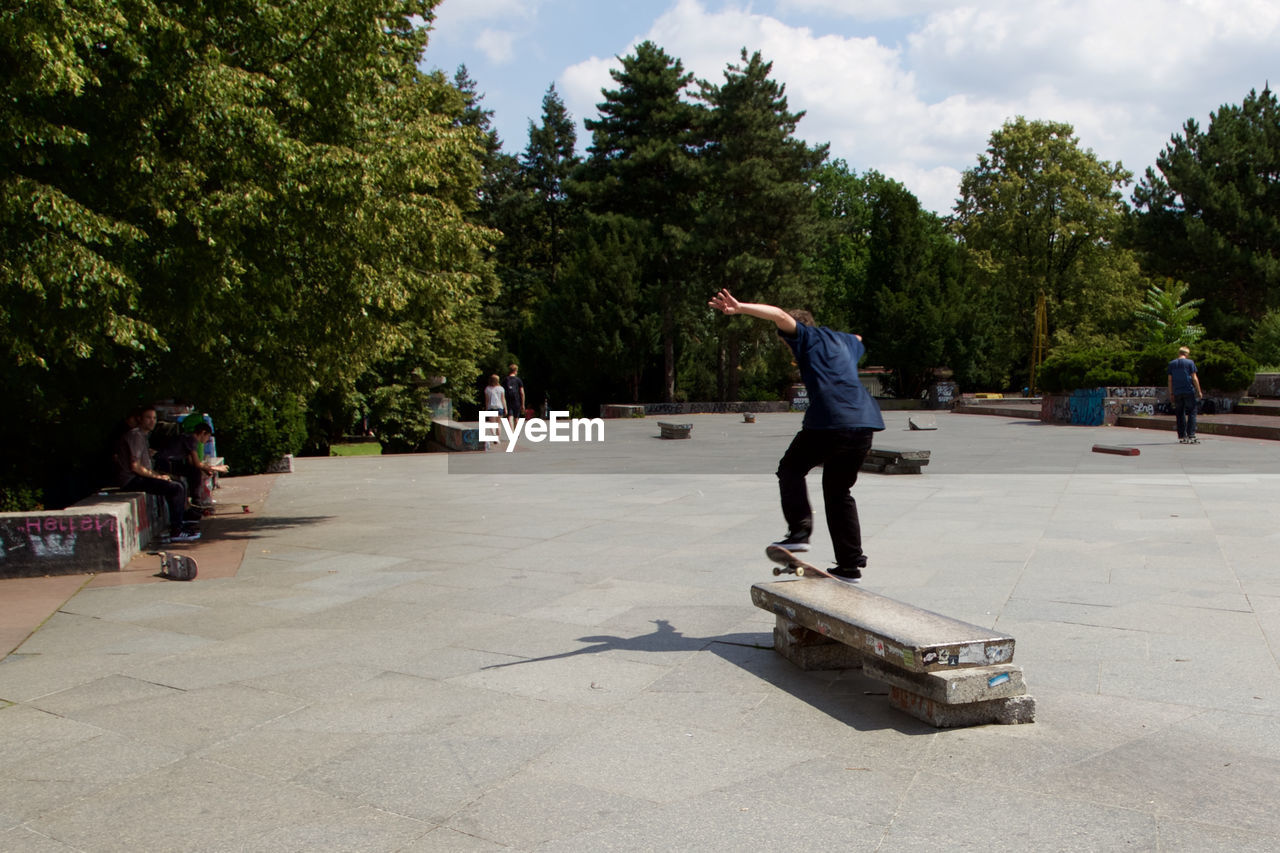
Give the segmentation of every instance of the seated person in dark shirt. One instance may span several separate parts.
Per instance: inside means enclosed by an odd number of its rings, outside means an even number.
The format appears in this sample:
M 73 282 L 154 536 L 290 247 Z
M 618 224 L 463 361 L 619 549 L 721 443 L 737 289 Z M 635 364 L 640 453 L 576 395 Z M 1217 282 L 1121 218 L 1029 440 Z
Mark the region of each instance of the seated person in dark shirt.
M 170 525 L 170 540 L 178 542 L 198 540 L 201 534 L 183 529 L 183 521 L 186 504 L 186 488 L 181 482 L 153 468 L 148 437 L 156 424 L 156 409 L 151 406 L 142 406 L 129 416 L 128 421 L 130 428 L 116 443 L 113 453 L 113 465 L 116 483 L 125 491 L 140 491 L 161 496 L 167 503 Z
M 225 466 L 215 466 L 201 458 L 199 448 L 205 444 L 213 434 L 212 427 L 202 421 L 194 427 L 193 431 L 176 433 L 163 440 L 156 451 L 155 466 L 159 471 L 184 478 L 188 494 L 194 504 L 201 503 L 197 499 L 202 493 L 202 485 L 205 477 L 210 476 L 219 468 L 225 471 Z

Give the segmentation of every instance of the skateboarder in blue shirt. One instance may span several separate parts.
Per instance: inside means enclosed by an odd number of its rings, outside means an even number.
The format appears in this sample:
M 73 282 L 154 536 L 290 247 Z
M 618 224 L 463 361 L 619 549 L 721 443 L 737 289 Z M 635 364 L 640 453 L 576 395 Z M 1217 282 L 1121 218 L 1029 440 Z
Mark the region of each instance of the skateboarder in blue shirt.
M 740 302 L 725 288 L 707 303 L 728 316 L 739 314 L 771 321 L 794 354 L 810 400 L 801 428 L 780 461 L 777 473 L 783 514 L 788 526 L 787 536 L 775 544 L 794 552 L 808 551 L 813 522 L 805 477 L 815 466 L 822 465 L 825 514 L 837 564 L 830 573 L 849 580 L 860 578 L 867 561 L 862 548 L 859 516 L 851 490 L 872 444 L 873 432 L 885 429 L 878 405 L 859 380 L 857 366 L 865 350 L 860 337 L 813 324 L 812 317 L 805 311 L 790 312 L 773 305 Z
M 1169 397 L 1174 409 L 1179 442 L 1194 444 L 1199 443 L 1196 433 L 1197 429 L 1197 410 L 1198 400 L 1203 396 L 1200 385 L 1196 365 L 1189 357 L 1190 351 L 1188 347 L 1184 346 L 1179 348 L 1179 357 L 1171 361 L 1167 368 Z

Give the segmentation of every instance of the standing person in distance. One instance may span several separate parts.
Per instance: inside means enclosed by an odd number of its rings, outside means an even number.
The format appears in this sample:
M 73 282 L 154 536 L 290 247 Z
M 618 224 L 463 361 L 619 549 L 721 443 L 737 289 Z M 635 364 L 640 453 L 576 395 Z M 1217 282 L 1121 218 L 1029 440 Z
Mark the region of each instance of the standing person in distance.
M 1179 348 L 1179 357 L 1168 363 L 1168 395 L 1174 409 L 1177 433 L 1180 443 L 1198 444 L 1197 432 L 1197 414 L 1198 402 L 1203 396 L 1195 363 L 1189 357 L 1190 351 L 1188 347 L 1184 346 Z
M 815 325 L 808 311 L 787 311 L 772 305 L 740 302 L 725 288 L 707 303 L 728 316 L 740 314 L 774 322 L 781 338 L 792 350 L 808 393 L 809 403 L 801 428 L 780 461 L 777 472 L 782 510 L 788 526 L 787 536 L 774 544 L 795 552 L 808 551 L 814 521 L 806 484 L 807 473 L 819 464 L 823 466 L 822 484 L 827 524 L 835 553 L 836 565 L 829 573 L 847 581 L 858 580 L 867 561 L 863 551 L 857 506 L 851 492 L 863 462 L 872 446 L 873 432 L 885 429 L 878 405 L 859 380 L 857 366 L 865 350 L 859 336 Z
M 500 378 L 497 374 L 492 374 L 484 391 L 484 410 L 496 413 L 499 418 L 504 418 L 507 414 L 505 405 L 506 397 Z
M 510 426 L 514 429 L 519 418 L 522 418 L 525 410 L 525 395 L 524 384 L 518 376 L 518 365 L 513 363 L 509 365 L 509 373 L 503 382 L 506 400 L 506 409 Z

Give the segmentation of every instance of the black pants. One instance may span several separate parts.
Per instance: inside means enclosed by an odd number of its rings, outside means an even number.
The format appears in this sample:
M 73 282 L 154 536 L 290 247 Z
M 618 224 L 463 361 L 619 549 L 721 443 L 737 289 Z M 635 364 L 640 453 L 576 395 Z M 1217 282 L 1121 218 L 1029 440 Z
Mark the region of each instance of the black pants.
M 1179 438 L 1191 438 L 1196 437 L 1198 400 L 1194 394 L 1176 394 L 1174 398 L 1174 405 L 1176 428 Z
M 805 430 L 799 432 L 780 461 L 777 473 L 783 513 L 791 536 L 807 539 L 812 531 L 813 519 L 805 477 L 816 466 L 823 465 L 822 485 L 827 524 L 834 548 L 837 566 L 854 567 L 864 565 L 860 526 L 856 503 L 851 491 L 864 460 L 872 446 L 873 431 L 869 429 Z
M 185 487 L 187 496 L 198 499 L 204 472 L 184 459 L 176 460 L 162 459 L 158 457 L 153 462 L 154 469 L 167 474 L 183 483 Z
M 176 534 L 181 532 L 186 503 L 186 488 L 180 480 L 167 480 L 158 478 L 134 476 L 130 481 L 121 487 L 123 491 L 139 491 L 163 497 L 167 503 L 171 533 Z

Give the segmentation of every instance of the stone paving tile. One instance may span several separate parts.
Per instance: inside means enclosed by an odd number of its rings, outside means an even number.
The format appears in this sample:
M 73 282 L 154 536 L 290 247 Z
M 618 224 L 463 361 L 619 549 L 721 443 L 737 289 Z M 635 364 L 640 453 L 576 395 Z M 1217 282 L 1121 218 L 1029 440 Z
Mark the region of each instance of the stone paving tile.
M 1275 849 L 1280 827 L 1265 795 L 1280 782 L 1280 570 L 1277 561 L 1280 477 L 1254 472 L 1280 460 L 1280 445 L 1218 438 L 1193 457 L 1176 446 L 1145 446 L 1135 466 L 1089 453 L 1104 432 L 943 414 L 937 432 L 905 434 L 905 413 L 889 412 L 881 443 L 928 447 L 935 462 L 919 477 L 862 476 L 856 488 L 870 563 L 863 587 L 1011 634 L 1038 710 L 1036 724 L 938 731 L 889 707 L 885 686 L 854 672 L 801 672 L 771 650 L 773 617 L 749 604 L 750 584 L 774 580 L 761 545 L 781 532 L 773 468 L 799 417 L 762 415 L 754 431 L 735 429 L 728 416 L 697 416 L 693 440 L 674 449 L 654 439 L 652 422 L 609 425 L 618 441 L 578 465 L 598 473 L 516 476 L 459 473 L 471 464 L 434 455 L 297 461 L 297 473 L 278 478 L 237 573 L 188 583 L 84 588 L 0 666 L 0 846 L 7 850 L 477 850 L 857 849 L 880 850 Z M 830 557 L 830 541 L 819 523 L 813 559 Z

